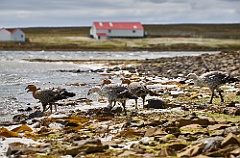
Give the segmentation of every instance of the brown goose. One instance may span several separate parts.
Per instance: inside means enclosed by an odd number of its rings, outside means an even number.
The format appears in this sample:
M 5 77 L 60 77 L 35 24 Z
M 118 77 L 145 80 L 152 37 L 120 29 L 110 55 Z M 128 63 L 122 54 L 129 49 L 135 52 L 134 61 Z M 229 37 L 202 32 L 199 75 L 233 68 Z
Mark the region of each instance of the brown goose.
M 48 105 L 51 107 L 49 107 L 52 113 L 52 106 L 56 101 L 69 98 L 75 96 L 75 93 L 70 92 L 66 91 L 66 89 L 58 87 L 56 88 L 41 89 L 36 87 L 34 84 L 30 84 L 24 89 L 29 91 L 26 92 L 32 92 L 32 94 L 34 98 L 39 100 L 42 104 L 43 108 L 43 112 L 44 112 L 49 109 L 46 109 L 46 106 Z M 57 112 L 57 108 L 55 104 L 55 109 Z

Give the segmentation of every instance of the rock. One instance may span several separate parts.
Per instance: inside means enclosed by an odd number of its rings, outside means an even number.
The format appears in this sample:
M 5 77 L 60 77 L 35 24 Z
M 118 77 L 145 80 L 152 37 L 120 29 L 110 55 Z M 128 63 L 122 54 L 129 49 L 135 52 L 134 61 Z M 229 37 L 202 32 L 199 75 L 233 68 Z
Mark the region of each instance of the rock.
M 229 133 L 226 138 L 222 141 L 221 145 L 222 147 L 226 147 L 227 145 L 232 144 L 240 145 L 240 143 L 235 135 L 231 133 Z
M 145 134 L 144 137 L 150 137 L 158 135 L 166 135 L 167 133 L 166 132 L 161 129 L 163 128 L 154 127 L 156 128 L 151 128 L 147 129 Z
M 198 118 L 197 114 L 194 112 L 193 113 L 183 116 L 184 118 L 193 119 Z
M 26 145 L 20 142 L 13 142 L 15 143 L 10 143 L 6 154 L 8 156 L 12 155 L 18 152 L 25 146 L 26 146 Z
M 159 153 L 158 154 L 159 157 L 167 157 L 176 156 L 176 151 L 174 149 L 167 147 L 162 149 L 161 149 Z
M 147 100 L 148 102 L 148 104 L 143 106 L 145 107 L 143 108 L 147 108 L 160 109 L 165 109 L 165 105 L 164 107 L 165 102 L 161 100 L 157 99 L 151 99 Z
M 215 150 L 219 148 L 221 148 L 221 143 L 224 138 L 219 136 L 215 137 L 212 137 L 200 139 L 195 142 L 198 143 L 203 144 L 202 154 L 203 153 L 205 153 L 210 151 Z
M 28 119 L 31 119 L 39 117 L 43 117 L 43 113 L 39 110 L 38 110 L 34 112 L 30 114 L 29 113 Z
M 120 144 L 120 141 L 104 141 L 102 142 L 103 146 L 107 146 L 105 145 L 110 146 L 114 148 L 116 148 L 120 145 L 117 144 Z
M 76 145 L 71 147 L 70 147 L 65 151 L 66 153 L 64 154 L 75 156 L 79 154 L 80 153 L 86 153 L 90 154 L 88 153 L 100 152 L 104 151 L 104 150 L 109 148 L 109 146 L 107 145 L 103 145 L 99 139 L 95 139 L 91 140 L 83 140 L 76 142 L 75 141 Z
M 169 134 L 172 134 L 177 135 L 181 134 L 180 128 L 178 127 L 168 127 L 164 130 Z
M 226 114 L 238 116 L 240 115 L 240 108 L 232 107 L 227 107 L 223 109 L 223 113 Z
M 232 133 L 236 135 L 240 134 L 240 128 L 237 126 L 232 126 L 234 127 L 229 127 L 225 129 L 224 130 L 223 134 L 225 135 L 229 135 L 227 134 Z
M 139 142 L 139 144 L 148 145 L 150 144 L 150 138 L 148 137 L 143 137 Z
M 235 156 L 239 156 L 240 154 L 240 148 L 238 148 L 234 150 L 229 153 L 233 155 Z
M 227 103 L 226 107 L 236 107 L 235 104 L 235 102 L 232 102 L 228 104 Z
M 230 153 L 235 150 L 238 149 L 239 149 L 239 145 L 233 144 L 229 145 L 224 148 L 221 148 L 217 150 L 215 150 L 211 152 L 204 154 L 211 157 L 229 157 Z
M 17 153 L 15 154 L 19 154 L 18 153 L 23 155 L 26 155 L 40 153 L 46 153 L 47 151 L 47 149 L 38 148 L 32 147 L 25 147 L 23 148 Z
M 203 150 L 204 144 L 202 143 L 198 143 L 200 144 L 192 145 L 187 146 L 185 150 L 183 149 L 184 151 L 177 153 L 177 157 L 191 157 L 196 156 L 202 153 L 202 148 Z
M 197 124 L 188 124 L 190 125 L 182 126 L 180 129 L 182 134 L 183 133 L 188 133 L 192 134 L 201 133 L 206 133 L 207 131 L 207 129 L 202 127 L 201 125 Z
M 24 114 L 20 114 L 13 116 L 13 122 L 21 122 L 26 120 L 27 118 L 28 117 Z
M 234 113 L 235 116 L 240 116 L 240 108 L 237 108 L 235 112 Z
M 187 126 L 185 125 L 194 124 L 198 124 L 202 126 L 207 126 L 211 124 L 211 123 L 208 118 L 197 118 L 193 119 L 183 118 L 178 119 L 180 120 L 176 120 L 178 123 L 178 127 Z
M 213 137 L 217 136 L 221 136 L 225 134 L 223 134 L 224 132 L 224 130 L 215 130 L 217 131 L 212 131 L 214 132 L 210 135 Z
M 181 150 L 187 146 L 186 144 L 178 143 L 173 143 L 169 145 L 166 147 L 169 148 L 176 150 L 174 151 L 178 151 Z
M 118 157 L 130 157 L 136 155 L 136 152 L 134 151 L 125 150 L 124 152 L 118 155 Z
M 128 126 L 133 127 L 141 127 L 145 126 L 145 121 L 137 117 L 132 117 L 131 122 L 130 120 L 130 125 Z
M 159 137 L 159 136 L 154 137 L 154 140 L 159 142 L 160 143 L 167 143 L 171 140 L 177 139 L 176 138 L 176 136 L 172 134 L 167 134 L 169 135 L 166 135 L 162 137 L 163 136 Z
M 206 128 L 211 131 L 216 130 L 224 129 L 229 127 L 232 125 L 228 124 L 213 124 L 215 125 L 210 125 Z

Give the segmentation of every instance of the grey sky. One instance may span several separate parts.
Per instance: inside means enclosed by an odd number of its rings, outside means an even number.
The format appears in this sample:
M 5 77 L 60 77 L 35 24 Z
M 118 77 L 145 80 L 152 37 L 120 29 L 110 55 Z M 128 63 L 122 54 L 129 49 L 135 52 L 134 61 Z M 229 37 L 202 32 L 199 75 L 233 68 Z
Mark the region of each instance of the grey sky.
M 93 21 L 139 21 L 145 24 L 163 24 L 186 23 L 240 23 L 240 0 L 0 0 L 0 27 L 34 27 L 43 26 L 47 27 L 52 26 L 91 26 Z

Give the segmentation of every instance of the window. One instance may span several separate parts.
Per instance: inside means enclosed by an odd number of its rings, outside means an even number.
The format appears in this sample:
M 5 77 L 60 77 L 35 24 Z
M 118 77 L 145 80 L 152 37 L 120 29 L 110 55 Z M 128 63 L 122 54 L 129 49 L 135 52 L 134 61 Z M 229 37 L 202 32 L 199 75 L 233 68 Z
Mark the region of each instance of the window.
M 23 35 L 21 33 L 21 38 L 23 38 Z
M 111 33 L 111 29 L 110 30 L 109 28 L 108 33 Z
M 137 32 L 135 31 L 137 30 L 132 30 L 133 33 Z

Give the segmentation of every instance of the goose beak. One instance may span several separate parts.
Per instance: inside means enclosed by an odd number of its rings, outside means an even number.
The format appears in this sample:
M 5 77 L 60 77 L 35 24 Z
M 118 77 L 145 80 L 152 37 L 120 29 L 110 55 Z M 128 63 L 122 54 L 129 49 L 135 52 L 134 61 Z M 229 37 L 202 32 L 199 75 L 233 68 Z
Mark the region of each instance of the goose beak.
M 28 91 L 26 92 L 29 92 L 29 90 L 28 86 L 24 89 Z

